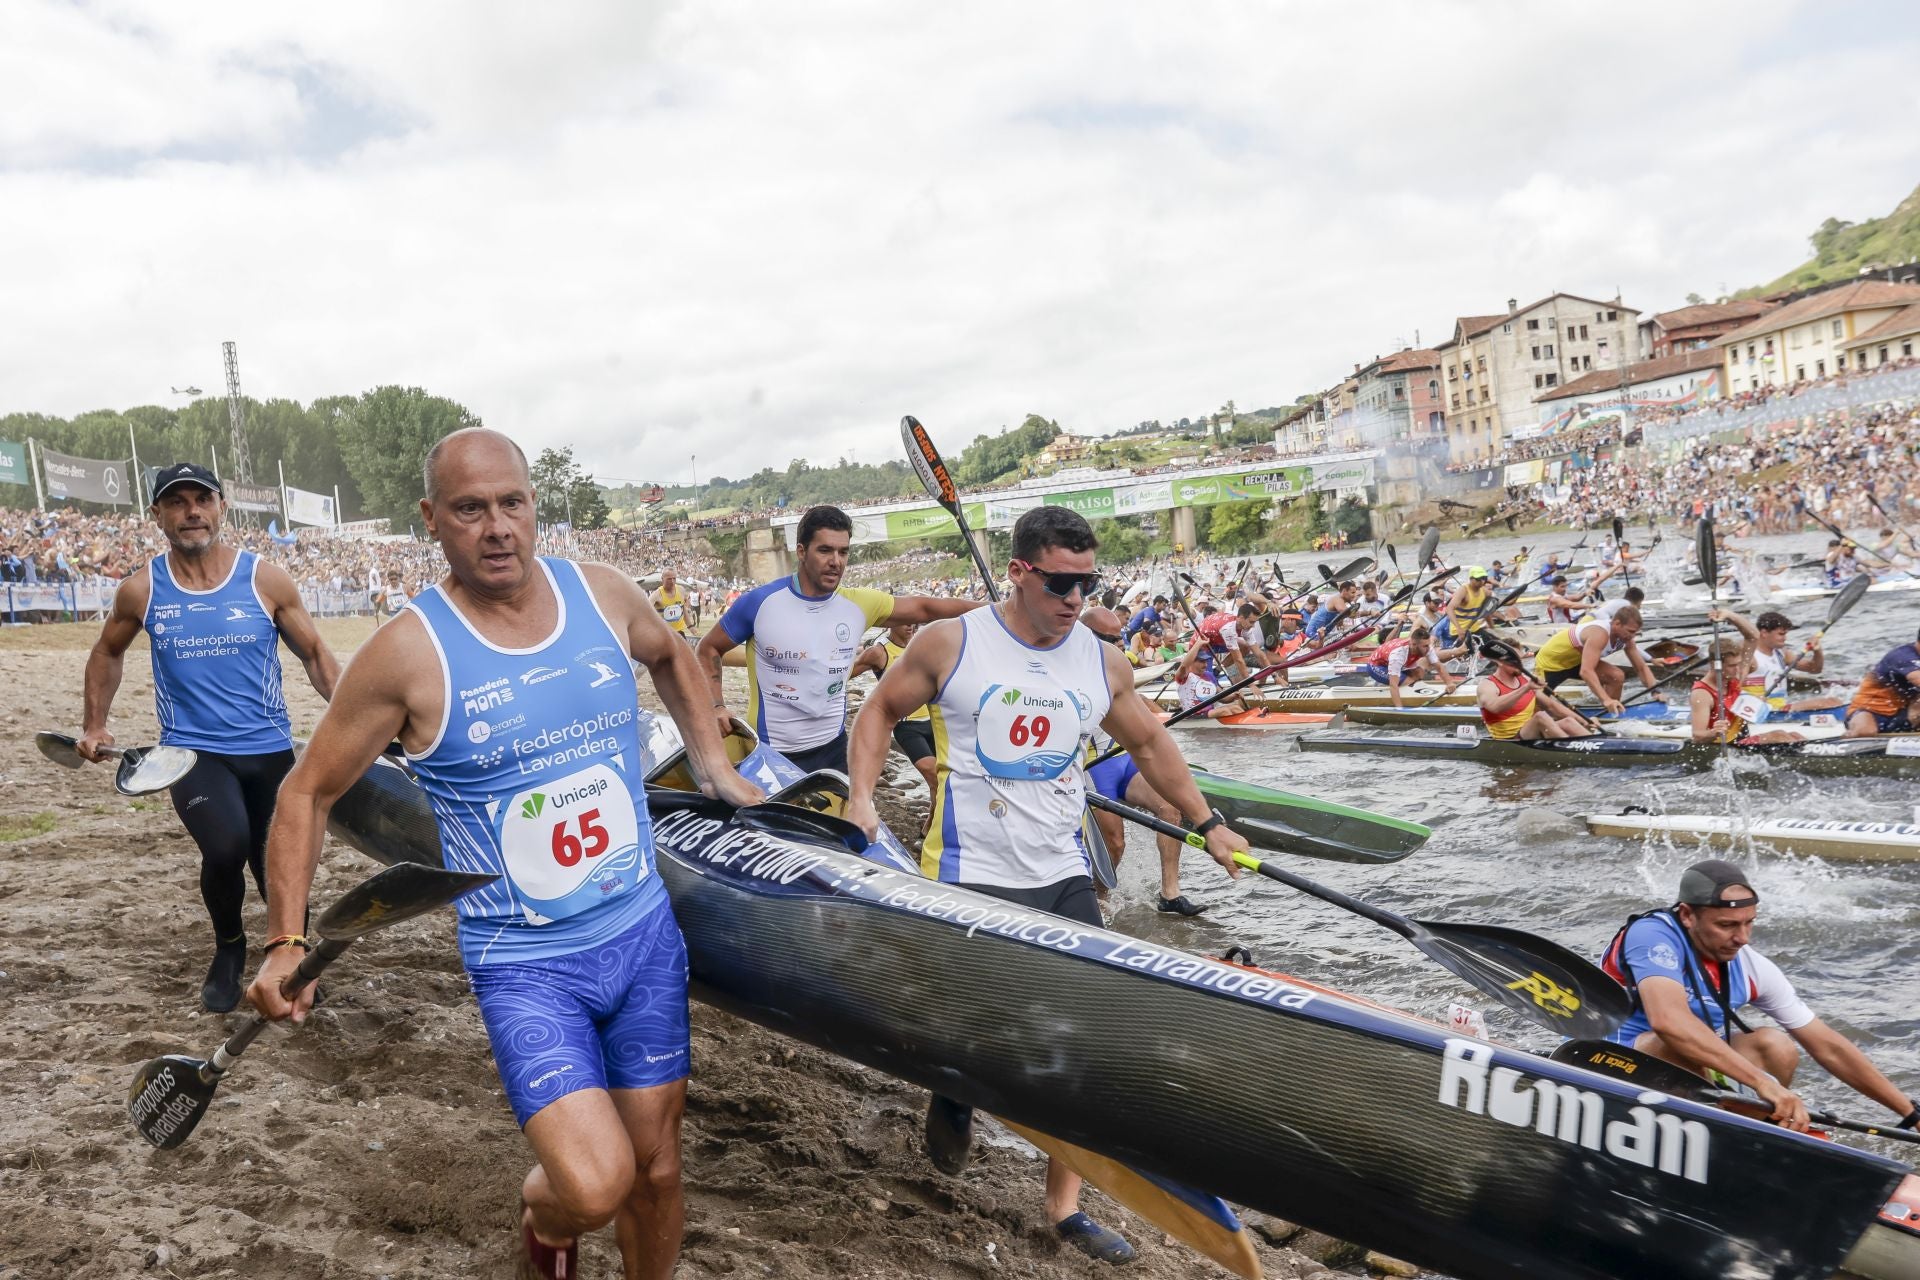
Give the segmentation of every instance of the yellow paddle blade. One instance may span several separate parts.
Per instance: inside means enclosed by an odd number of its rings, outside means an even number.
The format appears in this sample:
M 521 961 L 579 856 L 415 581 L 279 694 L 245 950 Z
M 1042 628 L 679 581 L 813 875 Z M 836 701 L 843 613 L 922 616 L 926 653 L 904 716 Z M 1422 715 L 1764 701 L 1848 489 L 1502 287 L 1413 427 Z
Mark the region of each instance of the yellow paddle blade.
M 1248 1232 L 1237 1224 L 1231 1228 L 1123 1163 L 998 1117 L 1003 1125 L 1070 1169 L 1132 1213 L 1172 1235 L 1232 1273 L 1248 1280 L 1262 1280 L 1262 1269 Z

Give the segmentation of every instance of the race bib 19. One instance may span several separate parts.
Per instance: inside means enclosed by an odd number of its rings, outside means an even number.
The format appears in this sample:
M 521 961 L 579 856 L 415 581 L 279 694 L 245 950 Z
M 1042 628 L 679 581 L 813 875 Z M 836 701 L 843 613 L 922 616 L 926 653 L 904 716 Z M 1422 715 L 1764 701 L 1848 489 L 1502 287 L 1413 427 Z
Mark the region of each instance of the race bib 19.
M 630 790 L 622 776 L 608 764 L 598 764 L 515 794 L 499 808 L 499 842 L 508 876 L 531 923 L 542 924 L 569 917 L 636 886 L 649 872 L 641 855 L 636 810 Z
M 1052 683 L 1040 681 L 1017 686 L 994 684 L 987 687 L 976 714 L 976 755 L 989 776 L 1003 779 L 1050 780 L 1061 775 L 1072 763 L 1079 746 L 1083 725 L 1080 703 L 1072 693 Z
M 1767 701 L 1753 694 L 1742 694 L 1733 701 L 1732 709 L 1735 715 L 1750 724 L 1757 724 L 1766 720 L 1770 714 L 1772 709 Z

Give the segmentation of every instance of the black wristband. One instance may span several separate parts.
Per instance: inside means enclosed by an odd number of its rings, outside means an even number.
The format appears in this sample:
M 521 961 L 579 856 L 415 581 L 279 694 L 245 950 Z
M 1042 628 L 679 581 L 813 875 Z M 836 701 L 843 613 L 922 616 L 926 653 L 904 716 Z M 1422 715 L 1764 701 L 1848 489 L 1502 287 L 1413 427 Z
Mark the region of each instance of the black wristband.
M 1898 1124 L 1897 1128 L 1903 1130 L 1913 1130 L 1920 1127 L 1920 1101 L 1908 1099 L 1917 1103 L 1914 1107 Z
M 1193 827 L 1194 833 L 1204 836 L 1212 829 L 1225 823 L 1226 819 L 1217 808 L 1211 810 L 1207 817 Z

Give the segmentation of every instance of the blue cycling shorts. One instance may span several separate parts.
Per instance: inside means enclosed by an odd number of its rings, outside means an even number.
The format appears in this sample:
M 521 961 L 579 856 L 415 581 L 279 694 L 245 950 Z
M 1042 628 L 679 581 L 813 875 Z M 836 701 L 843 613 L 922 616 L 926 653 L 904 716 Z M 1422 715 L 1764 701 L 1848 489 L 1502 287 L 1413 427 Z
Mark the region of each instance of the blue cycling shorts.
M 684 942 L 670 906 L 664 903 L 606 944 L 563 956 L 474 966 L 469 972 L 507 1099 L 521 1127 L 543 1107 L 576 1090 L 646 1088 L 679 1080 L 689 1075 L 688 965 Z
M 1088 770 L 1088 779 L 1097 793 L 1111 800 L 1122 801 L 1133 778 L 1140 773 L 1130 754 L 1123 753 L 1110 760 L 1100 763 Z

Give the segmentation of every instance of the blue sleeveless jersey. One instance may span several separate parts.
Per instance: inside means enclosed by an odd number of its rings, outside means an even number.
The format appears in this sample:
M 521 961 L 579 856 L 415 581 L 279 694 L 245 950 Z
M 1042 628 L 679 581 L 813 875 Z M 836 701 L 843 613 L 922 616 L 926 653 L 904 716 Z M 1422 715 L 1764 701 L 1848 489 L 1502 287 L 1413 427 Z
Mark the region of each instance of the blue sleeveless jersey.
M 169 557 L 163 554 L 149 562 L 151 590 L 143 625 L 149 636 L 161 744 L 232 755 L 262 754 L 291 749 L 290 723 L 285 704 L 276 623 L 254 584 L 259 561 L 252 552 L 240 551 L 226 580 L 207 592 L 180 587 L 171 574 Z
M 461 953 L 467 966 L 565 956 L 606 943 L 667 902 L 654 867 L 633 670 L 624 642 L 602 615 L 578 567 L 568 560 L 543 557 L 536 564 L 558 599 L 558 623 L 549 638 L 531 649 L 498 648 L 478 633 L 438 586 L 416 596 L 407 606 L 422 619 L 439 655 L 446 707 L 439 732 L 425 753 L 409 757 L 438 822 L 446 867 L 501 876 L 494 884 L 457 899 Z

